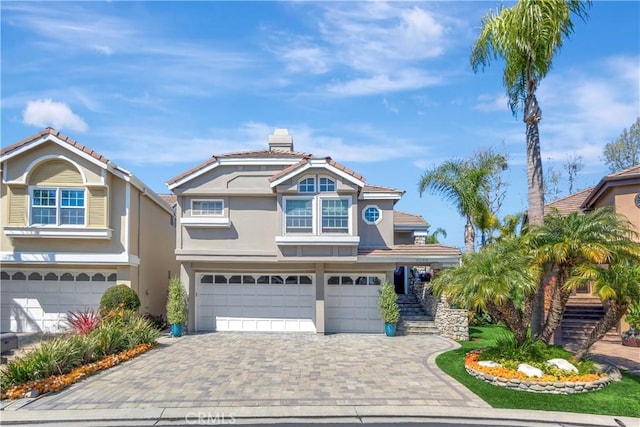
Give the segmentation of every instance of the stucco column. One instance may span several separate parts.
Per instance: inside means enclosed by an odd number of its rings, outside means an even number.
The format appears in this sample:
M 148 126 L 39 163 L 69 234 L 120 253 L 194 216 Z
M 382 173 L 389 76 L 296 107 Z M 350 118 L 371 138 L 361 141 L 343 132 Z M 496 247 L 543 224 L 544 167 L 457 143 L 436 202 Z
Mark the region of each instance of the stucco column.
M 325 279 L 324 274 L 324 264 L 316 264 L 315 287 L 316 285 L 315 317 L 316 317 L 315 321 L 316 331 L 319 334 L 325 334 L 325 311 L 324 288 Z
M 180 280 L 187 293 L 188 307 L 188 321 L 187 330 L 191 332 L 195 330 L 195 279 L 193 271 L 190 263 L 183 263 L 180 264 Z

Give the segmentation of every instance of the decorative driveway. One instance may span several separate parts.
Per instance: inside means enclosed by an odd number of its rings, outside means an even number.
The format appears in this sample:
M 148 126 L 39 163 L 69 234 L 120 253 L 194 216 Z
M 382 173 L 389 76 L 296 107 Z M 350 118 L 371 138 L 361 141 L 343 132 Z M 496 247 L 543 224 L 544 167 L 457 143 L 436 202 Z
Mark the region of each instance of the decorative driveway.
M 158 347 L 128 362 L 90 377 L 57 394 L 42 396 L 20 410 L 65 409 L 111 409 L 165 407 L 360 405 L 490 407 L 486 403 L 437 368 L 434 361 L 438 353 L 455 348 L 454 341 L 435 336 L 404 336 L 389 338 L 382 335 L 344 334 L 329 335 L 300 334 L 213 333 L 188 335 L 178 339 L 162 338 Z

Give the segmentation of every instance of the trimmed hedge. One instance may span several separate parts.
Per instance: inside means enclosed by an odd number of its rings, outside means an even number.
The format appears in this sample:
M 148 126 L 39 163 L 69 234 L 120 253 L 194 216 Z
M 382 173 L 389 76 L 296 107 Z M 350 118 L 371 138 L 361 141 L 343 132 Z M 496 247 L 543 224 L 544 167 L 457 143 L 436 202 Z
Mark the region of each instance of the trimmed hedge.
M 120 284 L 106 289 L 100 301 L 100 310 L 101 312 L 119 309 L 124 309 L 137 311 L 141 304 L 139 297 L 134 290 L 123 284 Z

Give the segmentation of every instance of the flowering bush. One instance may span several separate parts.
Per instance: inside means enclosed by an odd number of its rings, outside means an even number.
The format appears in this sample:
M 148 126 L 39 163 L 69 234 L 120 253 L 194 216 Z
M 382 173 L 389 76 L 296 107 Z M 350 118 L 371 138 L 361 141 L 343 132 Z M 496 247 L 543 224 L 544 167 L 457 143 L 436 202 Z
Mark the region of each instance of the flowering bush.
M 547 366 L 546 364 L 536 363 L 530 363 L 531 365 L 542 369 L 544 373 L 542 377 L 530 377 L 522 372 L 517 371 L 517 366 L 514 368 L 513 364 L 507 363 L 500 367 L 489 367 L 478 365 L 480 351 L 472 351 L 465 356 L 465 366 L 477 371 L 497 377 L 508 379 L 515 379 L 539 382 L 555 382 L 559 381 L 574 382 L 590 382 L 604 377 L 604 374 L 596 373 L 571 373 Z

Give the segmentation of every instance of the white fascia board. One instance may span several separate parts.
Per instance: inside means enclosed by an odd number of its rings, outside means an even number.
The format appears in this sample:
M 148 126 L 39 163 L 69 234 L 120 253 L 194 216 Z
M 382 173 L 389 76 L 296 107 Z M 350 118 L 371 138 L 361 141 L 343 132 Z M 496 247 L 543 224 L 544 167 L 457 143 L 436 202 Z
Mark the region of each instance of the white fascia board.
M 300 158 L 289 158 L 285 159 L 281 158 L 218 158 L 216 161 L 197 171 L 187 176 L 186 176 L 172 184 L 166 184 L 169 190 L 172 190 L 200 176 L 221 165 L 269 165 L 284 165 L 289 166 L 300 161 Z
M 278 245 L 314 246 L 338 245 L 339 246 L 351 246 L 358 245 L 360 241 L 360 236 L 316 236 L 304 235 L 298 236 L 288 235 L 286 236 L 276 236 L 275 240 Z
M 31 142 L 26 144 L 18 149 L 11 152 L 1 157 L 0 158 L 0 163 L 13 157 L 17 156 L 42 144 L 46 142 L 52 142 L 69 151 L 73 152 L 88 161 L 104 169 L 108 168 L 106 164 L 81 150 L 65 142 L 53 135 L 48 134 Z
M 229 218 L 223 217 L 184 217 L 180 219 L 180 224 L 186 227 L 230 227 L 230 222 Z
M 15 264 L 24 264 L 28 263 L 39 264 L 65 264 L 63 265 L 76 264 L 107 265 L 139 265 L 140 261 L 139 257 L 133 255 L 108 253 L 76 253 L 36 252 L 0 252 L 0 260 L 2 263 Z
M 361 193 L 358 198 L 360 200 L 400 200 L 403 194 L 390 192 L 386 193 L 382 193 L 378 192 L 379 193 Z
M 365 186 L 364 182 L 345 172 L 329 164 L 323 159 L 311 159 L 304 165 L 277 179 L 270 184 L 271 188 L 273 188 L 291 178 L 298 175 L 311 168 L 323 168 L 355 184 L 361 188 Z
M 16 238 L 47 238 L 70 239 L 110 239 L 112 235 L 112 228 L 100 228 L 94 229 L 63 227 L 33 227 L 5 226 L 4 233 L 7 237 Z
M 422 236 L 427 237 L 429 234 L 427 230 L 421 231 L 417 229 L 413 232 L 414 237 L 415 236 Z

